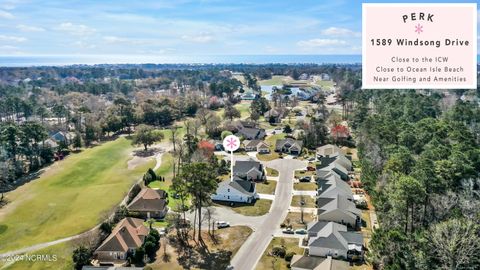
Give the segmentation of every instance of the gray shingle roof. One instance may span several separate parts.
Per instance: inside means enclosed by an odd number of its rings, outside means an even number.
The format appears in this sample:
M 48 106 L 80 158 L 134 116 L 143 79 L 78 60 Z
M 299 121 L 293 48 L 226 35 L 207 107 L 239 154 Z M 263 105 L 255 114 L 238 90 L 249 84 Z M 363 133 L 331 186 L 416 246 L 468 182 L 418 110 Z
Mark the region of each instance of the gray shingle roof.
M 302 257 L 298 259 L 294 262 L 291 265 L 292 269 L 294 266 L 295 268 L 308 269 L 312 270 L 326 260 L 327 259 L 323 257 L 309 256 L 302 256 Z
M 322 247 L 340 250 L 344 250 L 348 248 L 348 246 L 346 246 L 342 243 L 341 239 L 334 234 L 333 233 L 326 237 L 322 237 L 314 238 L 309 245 L 310 246 Z
M 342 250 L 348 250 L 349 246 L 347 245 L 353 244 L 361 246 L 363 245 L 363 237 L 361 233 L 347 231 L 347 226 L 332 222 L 316 221 L 308 224 L 309 229 L 308 230 L 309 235 L 311 236 L 309 240 L 309 246 L 321 247 Z
M 253 182 L 235 177 L 233 181 L 231 181 L 227 180 L 220 183 L 219 185 L 227 185 L 231 188 L 236 190 L 246 195 L 250 196 L 254 196 L 255 190 L 255 185 Z
M 262 171 L 262 166 L 260 162 L 255 161 L 251 160 L 246 161 L 242 161 L 238 160 L 240 161 L 236 161 L 233 168 L 234 174 L 241 174 L 246 173 L 252 169 L 252 168 L 256 168 L 257 170 Z

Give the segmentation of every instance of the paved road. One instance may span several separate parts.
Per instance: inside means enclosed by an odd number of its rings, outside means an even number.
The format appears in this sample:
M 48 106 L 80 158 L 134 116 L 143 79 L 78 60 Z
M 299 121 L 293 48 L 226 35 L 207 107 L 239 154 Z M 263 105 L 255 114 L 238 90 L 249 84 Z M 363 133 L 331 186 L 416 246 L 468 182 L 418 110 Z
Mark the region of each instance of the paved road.
M 307 162 L 296 160 L 288 160 L 278 159 L 266 163 L 267 166 L 278 170 L 280 175 L 275 194 L 276 194 L 275 199 L 268 214 L 264 216 L 263 222 L 250 236 L 236 254 L 231 263 L 235 270 L 250 270 L 254 269 L 271 240 L 274 234 L 277 232 L 280 225 L 283 221 L 286 218 L 292 197 L 294 170 L 304 169 L 307 165 Z

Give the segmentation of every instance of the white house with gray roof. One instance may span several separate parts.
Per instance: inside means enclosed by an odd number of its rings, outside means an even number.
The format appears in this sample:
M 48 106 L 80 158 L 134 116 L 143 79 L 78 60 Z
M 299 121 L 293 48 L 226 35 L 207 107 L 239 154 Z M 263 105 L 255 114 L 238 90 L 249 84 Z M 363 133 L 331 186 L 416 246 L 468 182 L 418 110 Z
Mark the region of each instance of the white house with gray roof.
M 316 167 L 317 175 L 318 178 L 323 179 L 329 175 L 332 171 L 338 174 L 342 180 L 347 181 L 349 180 L 349 171 L 338 162 L 334 160 L 328 164 L 322 163 Z
M 338 174 L 332 171 L 330 174 L 326 175 L 324 179 L 317 179 L 317 187 L 318 185 L 317 194 L 317 198 L 334 198 L 338 195 L 342 195 L 352 202 L 353 198 L 353 194 L 350 187 L 346 182 L 342 180 Z
M 254 201 L 257 197 L 255 183 L 250 181 L 236 178 L 232 181 L 228 180 L 219 183 L 216 193 L 211 196 L 212 200 L 224 201 L 235 202 L 250 203 Z
M 325 257 L 330 256 L 334 258 L 350 259 L 355 256 L 363 256 L 364 252 L 363 243 L 363 237 L 361 233 L 348 231 L 346 226 L 344 225 L 333 222 L 315 221 L 308 224 L 307 229 L 308 235 L 307 237 L 309 253 L 310 256 L 320 256 Z
M 260 162 L 252 160 L 237 160 L 234 165 L 233 168 L 233 176 L 236 177 L 246 180 L 255 181 L 264 181 L 266 177 L 265 174 L 263 166 Z
M 317 197 L 317 219 L 320 221 L 331 221 L 351 226 L 353 228 L 357 227 L 361 220 L 361 210 L 357 209 L 354 203 L 345 196 L 340 194 L 338 194 L 327 198 L 323 197 Z

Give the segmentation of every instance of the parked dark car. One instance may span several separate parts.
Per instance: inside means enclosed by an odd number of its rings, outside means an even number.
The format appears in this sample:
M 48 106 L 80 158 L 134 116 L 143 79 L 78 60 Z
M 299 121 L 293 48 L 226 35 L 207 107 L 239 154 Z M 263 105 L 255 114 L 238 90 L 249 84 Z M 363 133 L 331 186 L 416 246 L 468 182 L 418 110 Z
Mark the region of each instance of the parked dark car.
M 302 182 L 310 182 L 311 181 L 311 177 L 309 176 L 304 176 L 300 178 L 299 181 Z

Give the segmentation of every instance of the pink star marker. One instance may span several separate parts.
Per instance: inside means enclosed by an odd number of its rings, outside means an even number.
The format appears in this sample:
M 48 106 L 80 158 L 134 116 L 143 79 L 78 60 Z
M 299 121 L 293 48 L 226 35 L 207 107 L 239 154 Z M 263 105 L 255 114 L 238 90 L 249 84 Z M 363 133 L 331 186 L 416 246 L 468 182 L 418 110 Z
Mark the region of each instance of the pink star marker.
M 418 23 L 415 27 L 415 32 L 419 34 L 423 32 L 423 26 L 419 24 Z
M 236 147 L 237 143 L 236 145 L 236 140 L 234 138 L 230 138 L 227 140 L 227 144 L 229 148 L 233 148 Z

